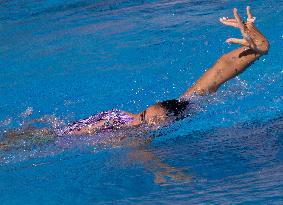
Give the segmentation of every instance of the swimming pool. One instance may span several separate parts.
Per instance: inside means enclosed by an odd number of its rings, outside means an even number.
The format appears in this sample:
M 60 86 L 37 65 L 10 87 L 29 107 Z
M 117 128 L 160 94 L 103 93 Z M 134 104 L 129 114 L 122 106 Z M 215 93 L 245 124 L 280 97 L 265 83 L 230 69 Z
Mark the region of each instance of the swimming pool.
M 89 141 L 83 138 L 73 139 L 63 139 L 61 143 L 29 143 L 23 140 L 13 150 L 1 151 L 0 182 L 1 204 L 108 204 L 160 203 L 164 204 L 233 203 L 283 203 L 283 143 L 282 139 L 283 117 L 282 113 L 283 51 L 283 2 L 274 0 L 266 1 L 260 0 L 249 3 L 257 19 L 256 24 L 269 39 L 271 47 L 268 55 L 263 57 L 238 78 L 228 82 L 214 95 L 203 99 L 202 111 L 191 118 L 180 121 L 158 132 L 159 137 L 145 148 L 145 153 L 153 155 L 152 160 L 155 164 L 160 164 L 183 172 L 187 176 L 177 180 L 167 178 L 167 182 L 158 184 L 154 174 L 158 168 L 149 166 L 132 155 L 133 150 L 127 146 L 111 147 L 90 146 Z M 218 23 L 218 17 L 231 16 L 232 7 L 237 7 L 242 15 L 246 5 L 245 1 L 125 1 L 59 1 L 51 0 L 43 2 L 32 0 L 28 2 L 12 0 L 0 2 L 0 60 L 1 71 L 0 76 L 0 107 L 1 133 L 10 128 L 17 127 L 22 121 L 21 114 L 28 108 L 32 108 L 34 118 L 49 114 L 53 114 L 67 122 L 85 117 L 100 111 L 115 108 L 137 112 L 158 101 L 177 97 L 202 74 L 205 69 L 212 65 L 219 56 L 235 47 L 224 43 L 227 38 L 241 35 L 236 29 L 225 27 Z

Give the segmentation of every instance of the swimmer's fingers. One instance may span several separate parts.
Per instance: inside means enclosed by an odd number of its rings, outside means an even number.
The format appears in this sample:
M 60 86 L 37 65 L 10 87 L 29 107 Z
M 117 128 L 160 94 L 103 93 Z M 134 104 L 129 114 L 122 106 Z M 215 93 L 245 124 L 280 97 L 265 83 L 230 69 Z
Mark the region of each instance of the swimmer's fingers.
M 248 19 L 252 19 L 253 17 L 251 13 L 250 6 L 248 6 L 246 7 L 247 15 Z
M 231 19 L 227 17 L 223 17 L 218 20 L 222 23 L 222 24 L 234 27 L 240 29 L 242 33 L 246 30 L 245 27 L 244 23 L 238 13 L 238 12 L 236 8 L 235 7 L 233 11 L 235 18 L 236 19 Z M 247 20 L 248 23 L 254 23 L 255 19 L 256 19 L 252 14 L 249 6 L 246 7 L 247 17 L 248 17 Z
M 236 44 L 241 44 L 239 45 L 250 47 L 250 43 L 245 39 L 230 38 L 226 40 L 227 43 Z
M 234 8 L 233 12 L 238 25 L 238 27 L 240 30 L 244 38 L 248 35 L 247 34 L 245 26 L 243 22 L 240 17 L 236 8 Z
M 248 43 L 249 44 L 245 46 L 247 46 L 256 51 L 258 51 L 257 47 L 250 35 L 249 31 L 244 23 L 241 19 L 236 8 L 235 7 L 233 11 L 236 21 L 237 19 L 237 22 L 239 26 L 239 28 L 243 37 L 243 39 L 242 44 L 244 42 L 246 44 L 247 41 Z M 250 8 L 247 7 L 248 16 L 249 15 L 251 16 Z
M 223 17 L 219 19 L 220 22 L 225 25 L 230 26 L 237 28 L 239 28 L 238 24 L 236 20 L 237 19 L 230 19 L 226 17 Z
M 252 49 L 253 50 L 258 51 L 258 50 L 256 46 L 251 38 L 241 39 L 234 38 L 230 38 L 226 40 L 227 43 L 236 44 L 240 44 L 240 45 L 248 47 Z
M 256 47 L 253 41 L 250 36 L 249 32 L 243 21 L 241 19 L 236 8 L 235 7 L 233 11 L 236 21 L 237 19 L 237 22 L 239 26 L 239 28 L 244 39 L 249 43 L 249 47 L 253 48 L 251 49 L 256 49 Z M 250 15 L 252 14 L 250 13 L 249 13 Z M 248 8 L 247 9 L 248 11 Z
M 246 8 L 247 14 L 247 18 L 248 16 L 247 21 L 247 22 L 251 23 L 255 23 L 254 22 L 256 18 L 256 17 L 253 16 L 250 9 L 250 6 L 247 6 Z
M 231 19 L 227 18 L 224 17 L 220 18 L 220 22 L 224 24 L 225 25 L 231 26 L 237 28 L 239 28 L 244 39 L 246 39 L 247 40 L 237 39 L 238 40 L 233 39 L 229 40 L 228 38 L 228 43 L 235 43 L 240 44 L 245 43 L 248 41 L 249 37 L 246 27 L 240 17 L 236 8 L 234 8 L 233 12 L 235 19 Z

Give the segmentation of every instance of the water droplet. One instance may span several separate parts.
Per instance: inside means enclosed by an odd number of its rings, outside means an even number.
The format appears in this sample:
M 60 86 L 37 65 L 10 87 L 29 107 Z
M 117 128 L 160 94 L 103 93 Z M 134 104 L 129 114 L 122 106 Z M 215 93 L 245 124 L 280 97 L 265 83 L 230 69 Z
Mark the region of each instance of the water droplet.
M 21 117 L 25 118 L 26 117 L 30 116 L 33 112 L 33 108 L 32 107 L 28 107 L 22 114 L 21 112 Z

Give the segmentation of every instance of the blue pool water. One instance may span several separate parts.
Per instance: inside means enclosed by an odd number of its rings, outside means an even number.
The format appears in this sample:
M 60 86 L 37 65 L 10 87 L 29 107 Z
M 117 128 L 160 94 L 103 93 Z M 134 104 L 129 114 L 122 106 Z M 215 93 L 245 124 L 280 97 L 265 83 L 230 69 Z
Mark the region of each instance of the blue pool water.
M 102 136 L 55 139 L 56 143 L 51 139 L 43 142 L 24 140 L 17 141 L 12 149 L 0 151 L 0 204 L 173 204 L 197 204 L 202 203 L 225 204 L 230 203 L 283 204 L 283 55 L 283 0 L 259 0 L 249 2 L 256 19 L 256 24 L 269 40 L 271 45 L 269 54 L 261 58 L 239 77 L 228 82 L 214 95 L 202 99 L 200 103 L 201 111 L 190 118 L 177 122 L 171 126 L 158 131 L 156 139 L 141 150 L 136 150 L 128 146 L 98 146 L 92 144 Z M 24 119 L 25 111 L 32 110 L 33 114 L 25 120 L 39 117 L 47 114 L 56 116 L 67 123 L 90 115 L 97 112 L 114 108 L 137 112 L 158 101 L 177 97 L 223 54 L 238 46 L 225 44 L 225 39 L 231 37 L 239 37 L 240 33 L 235 29 L 220 25 L 218 18 L 224 16 L 231 16 L 233 7 L 237 7 L 243 16 L 246 1 L 200 1 L 182 0 L 174 1 L 166 0 L 144 1 L 105 0 L 63 1 L 53 0 L 39 1 L 33 0 L 27 1 L 0 1 L 0 131 L 2 135 L 8 129 L 19 127 Z M 165 167 L 174 171 L 180 178 L 176 180 L 166 176 L 162 183 L 156 174 L 161 172 Z M 143 153 L 147 156 L 147 160 L 140 157 Z

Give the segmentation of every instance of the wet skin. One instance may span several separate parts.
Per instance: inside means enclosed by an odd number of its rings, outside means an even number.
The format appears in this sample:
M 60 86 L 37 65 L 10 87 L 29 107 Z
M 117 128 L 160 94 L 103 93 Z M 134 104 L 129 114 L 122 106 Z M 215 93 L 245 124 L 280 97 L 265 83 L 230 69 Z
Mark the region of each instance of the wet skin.
M 269 47 L 269 42 L 261 32 L 254 25 L 254 18 L 251 13 L 249 7 L 247 7 L 247 22 L 243 23 L 236 9 L 233 9 L 234 19 L 220 18 L 220 22 L 225 25 L 234 27 L 239 29 L 243 37 L 243 39 L 230 38 L 225 41 L 228 43 L 232 43 L 241 45 L 241 47 L 221 56 L 212 67 L 207 70 L 202 76 L 177 99 L 179 101 L 185 101 L 189 100 L 195 96 L 201 96 L 216 92 L 219 87 L 224 83 L 242 72 L 263 55 L 267 54 Z M 156 183 L 162 183 L 165 181 L 165 177 L 176 179 L 190 179 L 191 177 L 180 170 L 161 162 L 157 157 L 143 146 L 140 140 L 129 142 L 129 146 L 135 148 L 130 154 L 131 157 L 145 164 L 148 169 L 154 173 Z M 153 129 L 156 129 L 172 121 L 169 114 L 162 101 L 149 107 L 145 110 L 136 114 L 127 112 L 127 114 L 133 118 L 133 120 L 121 126 L 126 128 L 137 127 L 144 124 Z M 37 129 L 31 126 L 26 129 L 13 131 L 6 133 L 7 139 L 12 141 L 27 135 L 37 133 L 40 135 L 51 135 L 55 133 L 48 129 Z M 79 130 L 75 130 L 70 133 L 72 135 L 87 135 L 96 133 L 104 125 L 105 121 L 103 120 L 95 124 L 83 128 Z M 6 148 L 7 144 L 1 142 L 0 148 Z M 150 142 L 150 139 L 142 142 Z M 33 122 L 41 122 L 40 118 L 39 120 Z M 120 140 L 124 139 L 123 135 Z
M 178 100 L 183 101 L 188 100 L 196 95 L 201 96 L 216 92 L 221 85 L 230 79 L 233 78 L 242 72 L 263 55 L 267 54 L 269 49 L 269 43 L 265 36 L 255 27 L 254 22 L 255 19 L 251 13 L 249 5 L 246 9 L 247 15 L 247 22 L 244 23 L 240 17 L 236 8 L 233 11 L 234 19 L 224 18 L 226 17 L 220 18 L 220 22 L 225 25 L 234 27 L 239 29 L 243 37 L 243 39 L 230 38 L 225 41 L 228 43 L 239 44 L 241 47 L 221 56 L 212 67 L 207 70 L 201 77 L 178 98 Z M 137 114 L 127 113 L 135 119 L 124 126 L 136 126 L 145 123 L 153 127 L 158 127 L 168 123 L 168 112 L 160 102 L 149 107 L 145 110 Z M 73 134 L 81 134 L 92 133 L 102 125 L 98 124 L 80 131 Z

